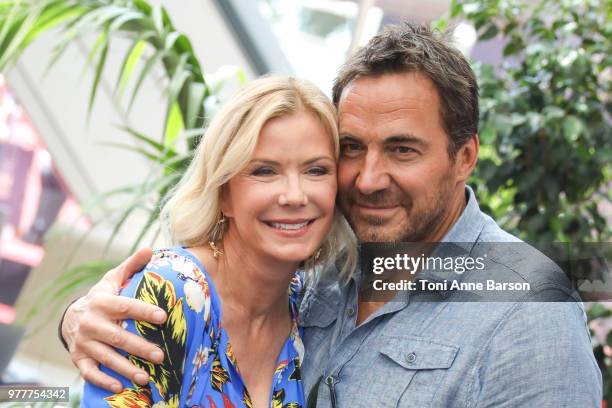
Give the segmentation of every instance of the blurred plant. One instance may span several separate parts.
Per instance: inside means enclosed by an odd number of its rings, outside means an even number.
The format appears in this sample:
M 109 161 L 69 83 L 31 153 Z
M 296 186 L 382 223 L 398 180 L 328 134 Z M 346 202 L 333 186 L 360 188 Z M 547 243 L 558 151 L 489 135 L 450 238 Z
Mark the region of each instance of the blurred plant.
M 612 311 L 604 305 L 600 303 L 593 303 L 587 312 L 591 336 L 596 339 L 593 349 L 595 358 L 602 373 L 603 381 L 604 400 L 608 401 L 612 401 L 612 331 L 608 331 L 604 336 L 603 342 L 598 340 L 592 327 L 599 323 L 607 324 L 610 328 L 610 319 L 612 316 Z
M 612 9 L 610 0 L 542 0 L 535 2 L 508 0 L 451 0 L 449 16 L 435 23 L 441 28 L 447 25 L 449 19 L 464 19 L 473 24 L 482 42 L 495 38 L 503 40 L 503 57 L 500 67 L 474 63 L 481 90 L 481 118 L 479 135 L 482 143 L 479 163 L 471 181 L 484 211 L 488 212 L 507 229 L 530 241 L 547 242 L 559 241 L 576 243 L 609 241 L 612 235 L 609 225 L 610 214 L 601 214 L 602 203 L 611 204 L 612 168 L 612 96 L 611 92 L 612 70 Z M 594 353 L 603 375 L 605 401 L 612 399 L 612 332 L 606 332 L 604 344 L 595 341 Z M 587 311 L 590 323 L 612 318 L 612 311 L 595 302 Z
M 132 128 L 124 127 L 126 135 L 139 141 L 138 147 L 125 144 L 118 145 L 131 150 L 147 159 L 153 167 L 149 177 L 140 183 L 104 193 L 89 205 L 89 209 L 108 208 L 104 205 L 109 199 L 118 196 L 127 196 L 129 204 L 99 218 L 110 221 L 113 229 L 107 244 L 107 249 L 128 219 L 138 211 L 145 211 L 146 222 L 132 246 L 132 252 L 153 228 L 159 228 L 157 222 L 162 201 L 167 192 L 181 177 L 203 132 L 207 111 L 215 106 L 219 89 L 227 78 L 227 73 L 215 83 L 207 83 L 200 64 L 187 37 L 176 30 L 164 7 L 152 5 L 144 0 L 12 0 L 0 2 L 0 70 L 4 70 L 16 62 L 25 49 L 42 34 L 52 30 L 59 30 L 60 40 L 50 56 L 50 67 L 62 56 L 70 45 L 85 38 L 96 37 L 88 52 L 87 63 L 95 69 L 88 104 L 91 113 L 103 73 L 108 69 L 106 62 L 113 40 L 121 39 L 129 43 L 121 65 L 118 69 L 114 92 L 118 102 L 127 100 L 126 117 L 132 107 L 146 78 L 154 75 L 155 81 L 159 83 L 160 67 L 163 74 L 163 93 L 166 99 L 166 112 L 164 126 L 158 137 L 150 137 Z M 47 307 L 47 303 L 61 303 L 78 287 L 96 282 L 114 261 L 102 260 L 81 265 L 66 272 L 42 290 L 38 306 Z M 234 70 L 229 74 L 237 76 L 240 82 L 244 82 L 243 72 Z M 33 308 L 27 316 L 32 316 L 39 308 Z
M 610 0 L 542 0 L 538 2 L 507 0 L 452 0 L 449 18 L 466 20 L 475 26 L 481 42 L 495 38 L 503 40 L 503 59 L 499 67 L 475 63 L 481 89 L 481 119 L 479 135 L 482 143 L 479 163 L 471 182 L 484 209 L 507 229 L 528 240 L 544 242 L 561 241 L 606 241 L 612 237 L 612 232 L 599 206 L 603 202 L 612 203 L 612 166 L 611 107 L 612 53 L 612 9 Z M 437 26 L 444 26 L 448 20 L 442 19 Z

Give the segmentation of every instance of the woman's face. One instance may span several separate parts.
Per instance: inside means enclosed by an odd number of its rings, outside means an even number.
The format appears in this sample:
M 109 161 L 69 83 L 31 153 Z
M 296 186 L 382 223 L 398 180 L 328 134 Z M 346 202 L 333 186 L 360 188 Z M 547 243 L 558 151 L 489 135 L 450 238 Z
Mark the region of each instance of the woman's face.
M 275 261 L 301 262 L 311 256 L 320 246 L 331 226 L 334 214 L 337 185 L 336 178 L 336 169 L 331 136 L 319 119 L 310 112 L 301 111 L 269 120 L 262 128 L 254 154 L 246 168 L 230 180 L 222 201 L 222 210 L 230 222 L 223 239 L 236 239 L 243 249 Z

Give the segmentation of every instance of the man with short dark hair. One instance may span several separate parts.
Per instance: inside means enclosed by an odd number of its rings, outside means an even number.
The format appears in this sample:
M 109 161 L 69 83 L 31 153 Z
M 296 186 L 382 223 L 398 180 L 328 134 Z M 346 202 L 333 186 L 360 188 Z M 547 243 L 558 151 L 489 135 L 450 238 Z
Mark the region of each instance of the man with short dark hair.
M 302 373 L 309 406 L 328 407 L 595 407 L 601 405 L 601 375 L 593 356 L 584 312 L 580 302 L 457 302 L 459 294 L 452 290 L 439 291 L 436 302 L 418 302 L 419 294 L 400 295 L 389 302 L 363 296 L 364 272 L 358 269 L 346 284 L 337 281 L 333 270 L 323 274 L 317 283 L 307 288 L 302 301 L 300 318 L 306 350 Z M 464 184 L 478 160 L 478 89 L 475 76 L 465 58 L 443 38 L 422 25 L 407 24 L 388 28 L 346 61 L 333 88 L 333 99 L 338 109 L 341 152 L 338 170 L 338 204 L 361 242 L 426 242 L 458 243 L 467 254 L 481 253 L 486 244 L 506 242 L 521 243 L 479 210 L 473 191 Z M 153 321 L 153 308 L 107 294 L 148 259 L 145 252 L 140 257 L 108 273 L 106 281 L 68 309 L 63 330 L 74 360 L 89 381 L 108 387 L 108 379 L 94 369 L 95 359 L 132 378 L 138 371 L 101 342 L 107 342 L 148 359 L 154 350 L 108 324 L 108 316 L 117 319 L 133 318 Z M 511 250 L 492 260 L 491 276 L 516 278 L 527 283 L 571 298 L 551 263 L 535 250 L 528 252 L 530 261 L 525 263 L 525 253 Z M 435 281 L 436 275 L 423 271 L 418 278 Z M 122 312 L 110 313 L 111 305 L 121 303 Z M 80 324 L 89 320 L 89 329 L 78 329 Z M 99 330 L 94 329 L 91 320 L 101 322 Z

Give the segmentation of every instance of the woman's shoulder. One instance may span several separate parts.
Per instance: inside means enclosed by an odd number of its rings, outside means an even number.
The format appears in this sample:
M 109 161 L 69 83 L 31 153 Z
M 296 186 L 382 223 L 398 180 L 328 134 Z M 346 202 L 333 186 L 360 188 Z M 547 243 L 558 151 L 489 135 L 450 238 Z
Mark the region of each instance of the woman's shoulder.
M 162 248 L 158 248 L 154 249 L 151 259 L 145 269 L 169 269 L 174 270 L 177 274 L 183 272 L 191 273 L 190 271 L 194 269 L 202 270 L 204 267 L 195 256 L 182 246 L 175 246 L 174 247 Z
M 148 264 L 142 269 L 141 273 L 146 273 L 148 272 L 156 274 L 168 280 L 176 281 L 178 280 L 182 281 L 191 280 L 198 282 L 206 280 L 206 274 L 203 266 L 195 256 L 182 247 L 171 247 L 169 248 L 158 248 L 153 250 L 152 256 Z
M 210 305 L 210 287 L 204 267 L 195 256 L 182 247 L 173 247 L 154 249 L 152 257 L 148 264 L 137 274 L 131 280 L 124 289 L 123 294 L 137 298 L 147 297 L 147 294 L 178 299 L 184 297 L 192 310 L 200 312 L 204 306 Z

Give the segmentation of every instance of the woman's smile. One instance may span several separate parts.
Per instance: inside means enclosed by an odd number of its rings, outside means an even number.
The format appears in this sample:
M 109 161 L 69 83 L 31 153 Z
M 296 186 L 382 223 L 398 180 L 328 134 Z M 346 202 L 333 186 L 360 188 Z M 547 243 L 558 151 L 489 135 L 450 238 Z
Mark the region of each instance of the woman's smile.
M 303 236 L 309 232 L 311 226 L 316 220 L 316 218 L 312 218 L 310 219 L 305 219 L 285 220 L 287 219 L 272 221 L 264 221 L 265 226 L 266 225 L 276 233 L 281 236 L 291 238 L 298 238 Z
M 301 110 L 294 113 L 272 118 L 263 126 L 253 156 L 243 171 L 229 181 L 222 202 L 222 211 L 229 220 L 229 229 L 224 237 L 225 245 L 232 239 L 245 256 L 258 256 L 283 262 L 299 263 L 311 257 L 319 248 L 330 230 L 334 216 L 337 187 L 335 154 L 329 131 L 315 114 Z

